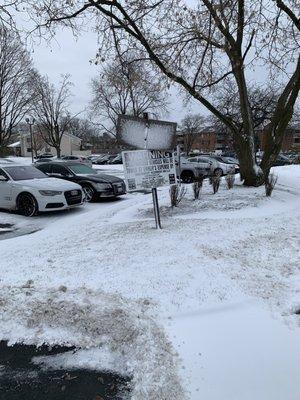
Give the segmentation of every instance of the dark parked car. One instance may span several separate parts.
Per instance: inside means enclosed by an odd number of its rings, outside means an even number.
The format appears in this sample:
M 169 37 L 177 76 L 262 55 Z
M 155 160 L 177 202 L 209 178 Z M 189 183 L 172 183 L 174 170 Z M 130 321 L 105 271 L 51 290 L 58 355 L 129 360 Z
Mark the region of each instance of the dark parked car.
M 37 164 L 51 162 L 52 160 L 52 158 L 38 158 L 40 159 L 36 159 L 34 162 L 34 165 Z
M 111 155 L 107 154 L 107 155 L 102 156 L 97 159 L 93 161 L 93 164 L 101 165 L 108 164 L 114 159 L 116 158 L 117 154 Z
M 273 165 L 274 166 L 280 166 L 291 165 L 292 163 L 292 161 L 288 158 L 285 156 L 281 154 L 279 154 L 276 160 Z
M 123 163 L 122 158 L 122 156 L 123 155 L 119 154 L 117 156 L 112 159 L 108 161 L 108 164 L 121 164 Z
M 43 163 L 35 166 L 40 170 L 50 176 L 67 180 L 77 183 L 81 185 L 85 194 L 86 201 L 89 202 L 101 198 L 109 198 L 122 195 L 126 193 L 126 189 L 124 181 L 120 178 L 106 174 L 98 173 L 92 168 L 84 164 L 78 162 L 66 161 L 54 162 L 52 161 L 48 163 Z
M 55 157 L 50 153 L 44 153 L 42 154 L 41 154 L 34 158 L 37 159 L 47 159 Z
M 62 155 L 61 160 L 66 161 L 76 161 L 87 165 L 91 167 L 92 165 L 92 161 L 87 158 L 87 157 L 75 155 L 70 155 L 68 156 L 63 156 Z

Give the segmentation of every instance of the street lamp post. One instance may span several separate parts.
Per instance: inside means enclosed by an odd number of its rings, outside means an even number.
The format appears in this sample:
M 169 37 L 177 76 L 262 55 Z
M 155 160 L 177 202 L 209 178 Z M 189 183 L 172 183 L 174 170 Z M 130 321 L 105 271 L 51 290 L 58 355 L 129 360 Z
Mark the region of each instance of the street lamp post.
M 29 126 L 30 132 L 31 150 L 31 153 L 32 163 L 34 162 L 33 147 L 33 130 L 32 128 L 35 122 L 35 120 L 32 116 L 31 118 L 26 118 L 26 122 Z

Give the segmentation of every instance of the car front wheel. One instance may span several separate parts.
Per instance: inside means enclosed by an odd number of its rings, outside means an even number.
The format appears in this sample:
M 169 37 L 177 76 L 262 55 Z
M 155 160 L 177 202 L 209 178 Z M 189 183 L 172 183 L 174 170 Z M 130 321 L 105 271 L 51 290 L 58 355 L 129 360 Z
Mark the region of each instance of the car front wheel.
M 17 200 L 17 209 L 20 214 L 24 216 L 30 217 L 36 215 L 38 211 L 38 204 L 35 198 L 29 193 L 24 193 L 20 194 Z
M 194 178 L 194 173 L 191 171 L 183 171 L 181 174 L 181 178 L 184 183 L 191 183 L 193 182 L 195 177 Z
M 88 185 L 84 185 L 83 187 L 83 191 L 85 196 L 85 201 L 90 202 L 94 200 L 95 196 L 95 191 L 92 186 Z
M 216 168 L 214 171 L 214 176 L 221 177 L 223 174 L 223 172 L 221 168 Z

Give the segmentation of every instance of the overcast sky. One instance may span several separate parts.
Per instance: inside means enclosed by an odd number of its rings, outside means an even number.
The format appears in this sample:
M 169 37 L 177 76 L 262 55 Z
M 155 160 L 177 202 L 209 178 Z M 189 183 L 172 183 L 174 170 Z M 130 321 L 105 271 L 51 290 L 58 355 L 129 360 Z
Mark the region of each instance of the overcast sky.
M 77 113 L 87 108 L 90 100 L 90 92 L 89 83 L 92 77 L 96 76 L 101 68 L 89 62 L 95 55 L 97 51 L 97 38 L 96 33 L 91 32 L 83 33 L 79 38 L 75 38 L 69 30 L 65 29 L 57 32 L 56 39 L 52 41 L 49 45 L 45 42 L 39 43 L 34 43 L 30 45 L 31 53 L 35 65 L 41 74 L 49 76 L 50 80 L 55 83 L 59 82 L 61 74 L 70 74 L 72 82 L 74 83 L 73 92 L 74 94 L 72 107 L 72 111 Z M 188 111 L 207 113 L 200 104 L 193 102 L 187 108 L 183 106 L 181 97 L 178 92 L 175 86 L 170 92 L 170 105 L 169 109 L 170 113 L 162 118 L 172 121 L 179 122 Z

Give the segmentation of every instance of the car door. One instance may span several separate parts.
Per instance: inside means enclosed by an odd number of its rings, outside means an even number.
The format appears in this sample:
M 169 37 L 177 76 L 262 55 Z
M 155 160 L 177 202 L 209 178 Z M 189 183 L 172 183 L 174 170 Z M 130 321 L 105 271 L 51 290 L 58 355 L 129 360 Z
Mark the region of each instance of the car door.
M 0 208 L 10 208 L 12 204 L 12 183 L 8 176 L 3 170 L 4 169 L 0 169 Z
M 197 167 L 198 168 L 200 168 L 203 174 L 203 175 L 207 175 L 210 172 L 211 168 L 211 164 L 208 159 L 199 157 L 196 157 Z

